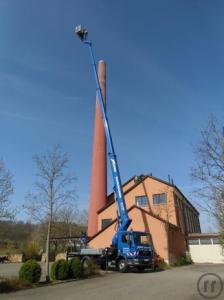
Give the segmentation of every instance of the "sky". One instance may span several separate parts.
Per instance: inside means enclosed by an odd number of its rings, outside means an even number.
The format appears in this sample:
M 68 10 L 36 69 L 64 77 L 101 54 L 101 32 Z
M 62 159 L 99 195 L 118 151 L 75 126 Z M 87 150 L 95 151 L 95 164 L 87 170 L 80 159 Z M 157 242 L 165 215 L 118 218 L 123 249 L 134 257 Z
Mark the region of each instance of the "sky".
M 157 0 L 121 1 L 85 0 L 0 0 L 0 133 L 1 139 L 0 156 L 14 175 L 15 193 L 12 198 L 14 204 L 19 208 L 17 218 L 26 220 L 26 216 L 21 208 L 28 190 L 32 188 L 36 171 L 32 158 L 34 154 L 41 154 L 52 148 L 54 144 L 61 144 L 63 150 L 70 155 L 70 168 L 76 175 L 77 202 L 80 208 L 88 207 L 91 166 L 91 158 L 95 104 L 95 84 L 88 53 L 83 44 L 74 36 L 74 26 L 82 24 L 89 30 L 89 37 L 93 43 L 96 58 L 105 60 L 107 65 L 107 110 L 123 183 L 135 174 L 151 174 L 167 181 L 169 173 L 175 183 L 190 200 L 195 201 L 192 191 L 195 184 L 190 177 L 190 171 L 194 161 L 193 149 L 200 139 L 200 131 L 205 126 L 209 116 L 213 113 L 222 123 L 224 107 L 224 87 L 223 83 L 224 71 L 224 36 L 223 1 L 197 0 Z M 209 231 L 214 229 L 210 219 L 202 214 L 201 219 L 203 231 Z M 109 192 L 112 188 L 112 180 L 108 169 L 108 180 Z

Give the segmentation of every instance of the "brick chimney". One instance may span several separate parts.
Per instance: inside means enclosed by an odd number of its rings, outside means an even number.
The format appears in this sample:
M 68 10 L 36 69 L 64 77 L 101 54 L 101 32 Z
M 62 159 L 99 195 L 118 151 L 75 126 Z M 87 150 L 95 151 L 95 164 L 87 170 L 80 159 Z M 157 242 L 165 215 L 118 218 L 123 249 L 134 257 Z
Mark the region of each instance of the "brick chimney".
M 92 155 L 92 171 L 91 175 L 90 196 L 89 208 L 88 217 L 88 226 L 87 235 L 90 237 L 97 233 L 98 229 L 98 224 L 97 211 L 103 207 L 106 203 L 107 195 L 107 169 L 106 146 L 106 142 L 105 133 L 102 121 L 100 108 L 98 98 L 97 96 L 96 101 L 95 121 L 94 128 L 93 146 Z M 106 102 L 106 67 L 105 62 L 101 60 L 98 64 L 98 75 L 102 92 L 105 104 Z

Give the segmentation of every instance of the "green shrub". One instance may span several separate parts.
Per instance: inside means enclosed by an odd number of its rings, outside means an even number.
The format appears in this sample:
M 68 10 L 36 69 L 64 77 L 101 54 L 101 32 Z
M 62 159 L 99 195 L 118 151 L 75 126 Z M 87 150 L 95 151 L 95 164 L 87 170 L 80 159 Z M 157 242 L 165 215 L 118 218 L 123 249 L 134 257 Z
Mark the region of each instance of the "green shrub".
M 51 268 L 51 272 L 50 276 L 51 274 L 51 279 L 54 280 L 56 280 L 57 274 L 58 265 L 58 261 L 56 261 L 52 264 Z
M 220 238 L 219 238 L 221 246 L 224 247 L 224 233 L 223 231 L 220 235 Z
M 35 283 L 39 282 L 41 275 L 41 268 L 39 264 L 34 260 L 28 260 L 28 261 L 24 263 L 20 269 L 19 274 L 19 279 L 31 283 Z
M 169 264 L 164 261 L 164 259 L 160 260 L 160 261 L 158 265 L 158 268 L 161 270 L 165 270 L 170 269 L 170 268 Z
M 186 264 L 193 264 L 194 263 L 189 252 L 188 251 L 184 257 L 185 257 L 185 260 Z
M 67 261 L 62 259 L 53 263 L 51 269 L 51 278 L 54 280 L 64 280 L 69 278 L 69 265 Z
M 186 254 L 182 256 L 176 261 L 177 262 L 173 265 L 178 266 L 182 266 L 192 264 L 193 262 L 191 258 L 190 254 Z
M 64 280 L 68 278 L 69 276 L 69 269 L 68 262 L 65 260 L 61 260 L 61 263 L 59 264 L 58 273 L 58 279 L 60 280 Z
M 88 259 L 83 262 L 83 275 L 84 277 L 88 277 L 92 275 L 96 275 L 99 274 L 99 267 L 93 259 Z
M 68 263 L 69 265 L 69 278 L 78 278 L 82 277 L 83 273 L 83 267 L 81 262 L 80 259 L 76 258 L 71 259 Z

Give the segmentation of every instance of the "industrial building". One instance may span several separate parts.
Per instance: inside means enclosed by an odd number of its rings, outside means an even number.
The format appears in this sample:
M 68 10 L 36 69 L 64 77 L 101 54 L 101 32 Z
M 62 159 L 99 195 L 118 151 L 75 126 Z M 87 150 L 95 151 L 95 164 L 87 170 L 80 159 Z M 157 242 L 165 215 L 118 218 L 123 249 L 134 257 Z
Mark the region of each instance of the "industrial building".
M 123 187 L 126 205 L 129 216 L 132 220 L 131 228 L 134 230 L 145 231 L 151 234 L 152 240 L 156 253 L 170 263 L 175 261 L 177 258 L 185 253 L 187 249 L 187 233 L 197 233 L 201 232 L 199 220 L 199 213 L 194 207 L 174 184 L 170 183 L 149 175 L 142 175 L 140 176 L 135 176 L 125 183 Z M 112 237 L 116 231 L 117 221 L 116 204 L 114 200 L 114 193 L 108 196 L 106 205 L 99 210 L 97 214 L 97 231 L 88 244 L 92 247 L 104 248 L 102 247 L 110 246 Z
M 224 249 L 221 244 L 221 237 L 220 233 L 192 233 L 188 235 L 188 241 L 189 249 L 191 256 L 192 260 L 196 263 L 224 263 Z
M 187 237 L 188 233 L 200 233 L 199 213 L 173 182 L 167 182 L 155 177 L 151 175 L 142 175 L 133 177 L 125 183 L 123 185 L 124 196 L 129 218 L 132 220 L 129 230 L 145 231 L 150 233 L 156 253 L 170 263 L 174 262 L 177 258 L 184 254 L 188 248 L 187 243 Z M 116 232 L 117 220 L 117 208 L 113 193 L 107 196 L 107 171 L 106 148 L 106 141 L 98 102 L 96 99 L 96 108 L 94 132 L 91 181 L 88 226 L 89 246 L 95 248 L 103 248 L 111 245 L 112 238 Z M 99 80 L 103 95 L 105 106 L 106 104 L 106 67 L 104 62 L 100 61 L 98 65 L 98 72 Z

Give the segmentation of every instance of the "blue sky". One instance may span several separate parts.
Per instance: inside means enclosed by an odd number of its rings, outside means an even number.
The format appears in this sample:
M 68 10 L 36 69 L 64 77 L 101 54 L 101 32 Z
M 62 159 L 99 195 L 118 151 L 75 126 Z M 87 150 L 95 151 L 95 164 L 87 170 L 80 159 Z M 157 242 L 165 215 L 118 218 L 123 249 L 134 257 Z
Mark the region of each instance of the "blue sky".
M 189 173 L 194 160 L 193 147 L 199 139 L 201 130 L 212 112 L 221 122 L 223 118 L 224 103 L 223 99 L 224 93 L 223 81 L 224 69 L 224 36 L 223 1 L 197 0 L 141 1 L 65 0 L 0 0 L 0 125 L 1 147 L 0 155 L 15 176 L 16 191 L 13 200 L 15 205 L 21 204 L 27 191 L 31 188 L 34 180 L 35 166 L 32 160 L 33 154 L 45 152 L 55 144 L 62 144 L 63 150 L 71 155 L 71 168 L 78 178 L 76 183 L 79 207 L 88 207 L 94 112 L 95 106 L 95 85 L 87 51 L 73 33 L 74 26 L 81 23 L 87 27 L 94 44 L 97 59 L 104 59 L 107 64 L 107 105 L 110 122 L 123 182 L 134 174 L 149 173 L 166 180 L 169 173 L 179 188 L 191 198 L 192 184 Z M 202 216 L 203 229 L 206 231 L 212 228 L 210 220 Z M 17 218 L 25 218 L 24 213 L 20 212 Z M 111 190 L 111 179 L 109 175 L 109 187 Z

